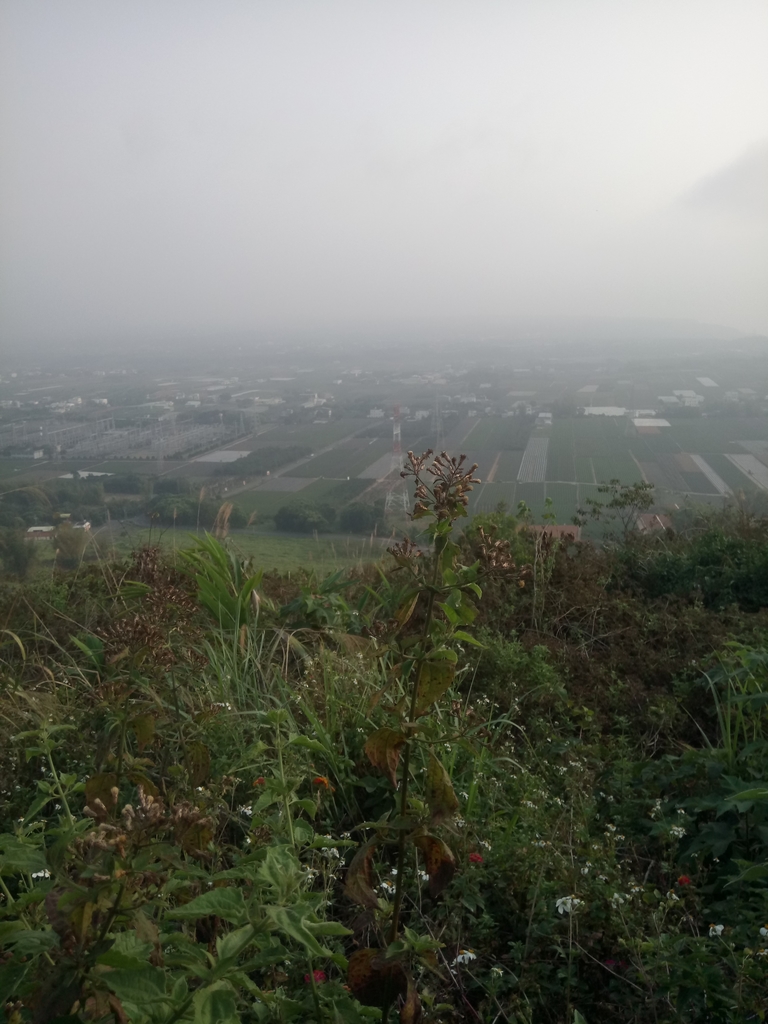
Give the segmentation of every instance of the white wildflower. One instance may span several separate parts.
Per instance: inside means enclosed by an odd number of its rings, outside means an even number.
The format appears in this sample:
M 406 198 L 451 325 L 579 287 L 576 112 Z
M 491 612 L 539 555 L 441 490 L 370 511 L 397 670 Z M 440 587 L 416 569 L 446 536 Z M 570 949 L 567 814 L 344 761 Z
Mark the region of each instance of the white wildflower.
M 31 876 L 32 879 L 47 879 L 51 877 L 50 872 L 46 869 L 36 872 L 32 873 Z
M 669 830 L 670 834 L 673 838 L 678 839 L 682 838 L 686 834 L 686 830 L 680 826 L 674 825 Z
M 466 964 L 478 958 L 472 949 L 466 948 L 468 949 L 460 949 L 452 965 L 461 964 Z
M 390 895 L 394 893 L 396 888 L 395 884 L 388 880 L 384 880 L 379 884 L 378 889 L 385 895 Z
M 503 969 L 497 966 L 491 967 L 490 974 L 493 976 L 498 978 L 503 976 L 504 972 Z
M 626 894 L 621 894 L 617 892 L 614 892 L 611 898 L 610 902 L 613 909 L 617 909 L 626 902 L 627 897 Z
M 666 898 L 672 902 L 675 902 L 679 901 L 679 898 L 675 892 L 671 890 L 669 890 L 666 895 Z
M 767 925 L 760 928 L 759 933 L 762 937 L 767 938 L 768 938 L 768 925 Z
M 583 905 L 583 901 L 575 896 L 566 896 L 556 900 L 556 909 L 561 915 L 574 912 L 579 906 Z
M 711 924 L 709 928 L 709 937 L 720 937 L 724 930 L 724 925 L 720 924 Z

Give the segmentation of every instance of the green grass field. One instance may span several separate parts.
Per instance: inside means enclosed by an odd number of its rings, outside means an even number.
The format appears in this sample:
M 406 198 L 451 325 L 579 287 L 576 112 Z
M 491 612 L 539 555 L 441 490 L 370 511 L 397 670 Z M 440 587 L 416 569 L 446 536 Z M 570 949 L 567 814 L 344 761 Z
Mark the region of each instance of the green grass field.
M 353 450 L 341 447 L 322 454 L 310 459 L 296 468 L 292 475 L 318 477 L 322 476 L 337 479 L 346 479 L 347 476 L 354 477 L 366 469 L 389 451 L 391 451 L 391 442 L 377 441 L 361 450 Z
M 642 473 L 626 449 L 624 452 L 611 454 L 611 456 L 593 457 L 592 461 L 596 478 L 598 483 L 607 482 L 613 479 L 618 479 L 621 483 L 630 484 L 642 480 Z
M 258 567 L 268 571 L 292 572 L 304 569 L 324 574 L 343 568 L 349 568 L 379 560 L 385 556 L 387 540 L 351 535 L 295 536 L 265 532 L 243 532 L 231 533 L 227 543 L 243 557 L 252 557 Z M 165 530 L 132 529 L 114 539 L 117 552 L 125 555 L 147 543 L 159 544 L 165 550 L 179 550 L 192 546 L 195 532 L 181 529 Z

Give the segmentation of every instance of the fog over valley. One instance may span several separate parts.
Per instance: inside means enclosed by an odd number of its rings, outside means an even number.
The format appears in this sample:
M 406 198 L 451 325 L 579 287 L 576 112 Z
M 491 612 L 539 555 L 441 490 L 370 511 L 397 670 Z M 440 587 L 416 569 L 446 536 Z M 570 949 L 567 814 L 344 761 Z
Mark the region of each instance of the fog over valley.
M 543 338 L 589 341 L 587 323 L 608 340 L 617 321 L 646 322 L 653 337 L 749 335 L 768 332 L 768 246 L 767 8 L 758 2 L 533 3 L 421 3 L 179 2 L 116 4 L 6 0 L 0 9 L 3 166 L 0 187 L 0 343 L 6 356 L 65 349 L 103 355 L 161 344 L 178 352 L 223 343 L 250 346 L 274 340 L 376 346 L 424 339 Z

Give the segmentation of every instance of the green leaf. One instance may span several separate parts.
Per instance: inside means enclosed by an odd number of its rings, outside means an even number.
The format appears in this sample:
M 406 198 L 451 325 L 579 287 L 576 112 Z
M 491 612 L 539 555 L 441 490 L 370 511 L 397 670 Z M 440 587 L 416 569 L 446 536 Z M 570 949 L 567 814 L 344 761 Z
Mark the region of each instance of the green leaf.
M 272 889 L 275 901 L 287 901 L 291 894 L 303 884 L 304 874 L 292 849 L 287 846 L 273 846 L 268 848 L 264 861 L 259 867 L 257 874 L 258 881 Z
M 310 798 L 297 799 L 297 805 L 313 820 L 317 811 L 317 804 Z
M 455 626 L 461 624 L 462 620 L 461 617 L 454 608 L 452 608 L 449 604 L 441 602 L 437 605 L 445 615 L 451 625 Z
M 196 992 L 193 999 L 194 1015 L 194 1024 L 240 1024 L 240 1017 L 237 1012 L 234 992 L 230 984 L 224 981 L 219 981 Z
M 193 920 L 212 915 L 216 916 L 230 923 L 238 925 L 244 924 L 247 919 L 247 913 L 241 890 L 228 887 L 213 889 L 197 897 L 188 903 L 169 912 L 167 917 L 185 920 Z
M 454 634 L 454 638 L 461 641 L 482 649 L 485 649 L 485 645 L 464 631 L 458 629 Z
M 293 737 L 289 740 L 289 744 L 311 750 L 320 754 L 328 754 L 328 747 L 316 739 L 302 735 L 298 735 Z
M 34 962 L 30 961 L 23 963 L 12 961 L 0 967 L 0 1006 L 3 1006 L 18 994 L 25 976 Z
M 306 916 L 311 912 L 309 908 L 296 905 L 287 907 L 271 906 L 265 907 L 267 915 L 276 928 L 286 935 L 298 942 L 310 956 L 328 956 L 330 952 L 321 946 L 307 925 Z
M 459 803 L 454 791 L 450 778 L 441 761 L 430 750 L 426 782 L 426 799 L 429 807 L 432 823 L 438 823 L 443 822 L 453 817 L 459 807 Z
M 118 997 L 122 1003 L 129 1003 L 138 1009 L 151 1007 L 160 997 L 165 996 L 165 987 L 166 975 L 162 969 L 148 965 L 139 970 L 131 970 L 119 969 L 108 971 L 102 975 L 103 981 Z
M 23 843 L 14 836 L 4 833 L 0 838 L 0 873 L 16 873 L 23 872 L 30 873 L 43 871 L 47 869 L 47 863 L 45 855 L 38 847 Z M 51 798 L 47 796 L 43 801 L 43 806 Z M 39 798 L 33 804 L 38 802 Z
M 34 957 L 59 945 L 59 937 L 52 929 L 36 931 L 25 929 L 16 933 L 7 941 L 7 946 L 12 947 L 17 957 Z
M 423 715 L 452 685 L 455 674 L 455 665 L 452 661 L 441 660 L 439 661 L 424 661 L 421 666 L 418 682 L 418 692 L 415 707 L 416 716 Z
M 736 802 L 750 802 L 768 800 L 768 788 L 755 788 L 757 789 L 746 790 L 729 796 L 726 800 Z
M 220 960 L 223 960 L 236 957 L 245 949 L 255 936 L 256 932 L 252 925 L 248 924 L 228 933 L 216 941 L 217 954 Z

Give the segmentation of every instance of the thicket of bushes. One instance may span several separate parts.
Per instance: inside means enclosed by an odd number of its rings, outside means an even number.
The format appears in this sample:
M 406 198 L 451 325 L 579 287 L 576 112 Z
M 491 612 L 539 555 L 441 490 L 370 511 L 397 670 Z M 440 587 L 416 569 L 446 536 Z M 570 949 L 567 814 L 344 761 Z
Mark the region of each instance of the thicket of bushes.
M 351 576 L 267 578 L 210 538 L 198 542 L 177 571 L 149 548 L 124 566 L 95 567 L 0 591 L 0 891 L 0 996 L 12 1021 L 390 1021 L 668 1024 L 765 1020 L 768 982 L 768 617 L 755 574 L 724 573 L 712 550 L 731 552 L 733 567 L 763 565 L 768 523 L 732 511 L 699 520 L 687 535 L 624 538 L 601 547 L 562 544 L 526 533 L 504 510 L 460 528 L 467 477 L 461 465 L 442 464 L 435 479 L 417 461 L 419 547 L 400 543 L 384 565 Z

